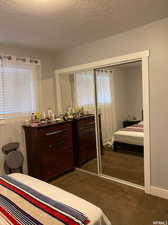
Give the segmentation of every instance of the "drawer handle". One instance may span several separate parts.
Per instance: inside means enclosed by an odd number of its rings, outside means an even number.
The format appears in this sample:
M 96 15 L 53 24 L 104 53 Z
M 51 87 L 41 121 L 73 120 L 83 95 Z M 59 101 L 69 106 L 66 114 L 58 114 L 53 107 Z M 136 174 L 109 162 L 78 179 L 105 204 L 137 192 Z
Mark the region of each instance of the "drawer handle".
M 66 130 L 59 130 L 57 131 L 49 132 L 44 135 L 49 136 L 62 133 Z

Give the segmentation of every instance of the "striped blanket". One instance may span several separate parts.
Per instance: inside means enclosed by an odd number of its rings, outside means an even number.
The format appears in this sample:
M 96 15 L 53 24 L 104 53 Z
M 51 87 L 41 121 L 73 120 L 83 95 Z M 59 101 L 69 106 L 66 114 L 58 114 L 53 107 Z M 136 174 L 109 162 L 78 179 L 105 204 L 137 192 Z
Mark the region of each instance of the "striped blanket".
M 140 132 L 144 132 L 144 128 L 143 124 L 134 124 L 136 125 L 129 126 L 125 128 L 119 129 L 122 131 L 127 131 Z
M 0 225 L 43 225 L 41 224 L 50 225 L 80 225 L 78 224 L 85 225 L 90 223 L 87 217 L 77 210 L 71 207 L 60 202 L 54 200 L 40 193 L 24 184 L 17 181 L 9 176 L 0 176 Z

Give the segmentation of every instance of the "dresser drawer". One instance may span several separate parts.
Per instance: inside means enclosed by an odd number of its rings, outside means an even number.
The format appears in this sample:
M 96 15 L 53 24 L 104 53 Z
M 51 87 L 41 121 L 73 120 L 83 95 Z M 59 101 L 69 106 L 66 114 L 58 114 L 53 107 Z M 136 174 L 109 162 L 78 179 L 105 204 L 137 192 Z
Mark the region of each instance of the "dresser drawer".
M 72 128 L 71 124 L 66 124 L 62 125 L 63 124 L 55 126 L 50 126 L 46 127 L 38 128 L 37 132 L 36 141 L 41 142 L 45 141 L 52 140 L 52 139 L 57 140 L 59 141 L 60 139 L 61 138 L 66 140 L 67 142 L 70 138 L 71 140 L 72 132 Z
M 48 156 L 46 157 L 51 156 L 47 154 L 54 154 L 52 153 L 56 152 L 66 149 L 72 149 L 73 145 L 72 138 L 68 139 L 68 141 L 64 138 L 60 136 L 60 137 L 54 140 L 54 139 L 40 143 L 37 144 L 38 148 L 38 150 L 41 156 L 46 155 L 44 156 Z
M 73 148 L 72 143 L 67 143 L 69 144 L 64 143 L 64 140 L 61 140 L 58 142 L 53 141 L 49 143 L 46 142 L 39 144 L 38 148 L 40 152 L 40 148 L 42 150 L 40 156 L 40 164 L 41 178 L 45 180 L 47 177 L 47 180 L 52 178 L 64 172 L 73 168 L 74 164 L 73 152 Z

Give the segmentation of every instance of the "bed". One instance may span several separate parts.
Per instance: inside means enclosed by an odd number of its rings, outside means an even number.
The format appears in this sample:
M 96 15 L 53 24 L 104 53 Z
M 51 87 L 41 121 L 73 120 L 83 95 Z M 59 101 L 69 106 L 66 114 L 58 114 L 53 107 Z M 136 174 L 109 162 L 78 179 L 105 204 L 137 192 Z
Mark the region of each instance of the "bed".
M 80 224 L 83 225 L 87 224 L 92 225 L 111 225 L 111 223 L 104 214 L 101 209 L 83 199 L 52 185 L 39 180 L 29 176 L 17 173 L 15 173 L 8 176 L 0 176 L 0 224 L 7 225 L 43 225 L 41 224 L 49 225 L 76 225 Z
M 142 147 L 143 149 L 144 141 L 144 132 L 143 121 L 140 122 L 140 123 L 129 126 L 125 128 L 123 128 L 115 132 L 114 131 L 113 138 L 113 142 L 114 150 L 116 151 L 118 146 L 121 144 L 133 145 Z

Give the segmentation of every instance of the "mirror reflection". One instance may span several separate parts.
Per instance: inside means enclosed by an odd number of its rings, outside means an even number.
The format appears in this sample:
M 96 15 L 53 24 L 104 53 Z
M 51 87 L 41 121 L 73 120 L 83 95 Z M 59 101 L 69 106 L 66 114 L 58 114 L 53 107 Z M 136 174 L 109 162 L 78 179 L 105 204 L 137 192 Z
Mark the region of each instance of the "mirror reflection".
M 107 176 L 113 177 L 143 186 L 144 186 L 144 171 L 143 148 L 144 135 L 143 122 L 143 110 L 142 87 L 142 65 L 141 61 L 132 62 L 93 70 L 80 71 L 69 74 L 59 74 L 60 100 L 58 103 L 60 111 L 63 115 L 72 120 L 73 126 L 74 154 L 75 166 L 86 171 L 94 173 L 98 173 L 98 162 L 101 164 L 100 173 Z M 99 128 L 97 134 L 99 145 L 96 145 L 96 124 Z M 97 148 L 99 153 L 97 158 Z
M 113 66 L 97 70 L 96 69 L 97 92 L 97 96 L 98 108 L 101 114 L 101 118 L 103 143 L 103 153 L 101 158 L 102 164 L 102 173 L 107 175 L 144 186 L 144 176 L 143 153 L 143 141 L 144 137 L 143 126 L 143 112 L 142 89 L 142 65 L 140 61 L 136 62 Z
M 59 106 L 59 110 L 63 117 L 67 116 L 67 119 L 72 121 L 73 127 L 72 125 L 73 132 L 72 130 L 73 136 L 74 154 L 74 158 L 75 166 L 84 170 L 87 170 L 91 172 L 97 173 L 97 151 L 96 147 L 95 114 L 95 99 L 94 78 L 93 71 L 87 70 L 85 71 L 79 71 L 74 73 L 68 74 L 60 74 L 59 77 L 60 96 Z M 91 170 L 90 167 L 90 162 L 92 162 L 91 165 Z

